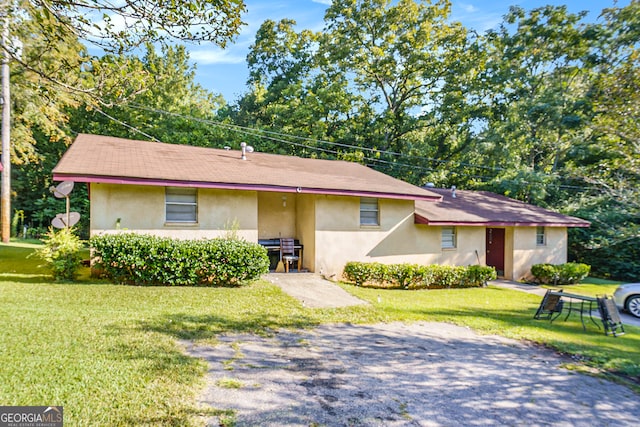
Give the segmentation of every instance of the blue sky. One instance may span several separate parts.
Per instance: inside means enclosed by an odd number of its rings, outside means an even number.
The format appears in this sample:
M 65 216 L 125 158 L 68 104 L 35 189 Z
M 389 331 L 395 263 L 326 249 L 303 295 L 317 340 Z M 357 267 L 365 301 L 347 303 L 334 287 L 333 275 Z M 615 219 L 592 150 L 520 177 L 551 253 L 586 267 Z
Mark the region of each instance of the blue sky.
M 229 103 L 235 101 L 245 90 L 245 83 L 248 76 L 248 71 L 245 60 L 249 47 L 253 43 L 255 35 L 261 24 L 268 19 L 276 21 L 285 18 L 295 19 L 298 31 L 305 29 L 320 31 L 323 27 L 324 12 L 332 0 L 244 0 L 248 10 L 242 19 L 246 23 L 237 39 L 223 50 L 209 45 L 197 45 L 187 46 L 191 56 L 191 60 L 196 66 L 196 81 L 205 88 L 215 93 L 221 93 Z M 472 28 L 480 32 L 496 27 L 512 5 L 518 5 L 528 10 L 549 4 L 557 5 L 566 4 L 570 12 L 589 11 L 589 20 L 595 20 L 603 8 L 614 6 L 614 0 L 483 0 L 452 0 L 452 20 L 460 21 L 468 28 Z M 628 5 L 630 0 L 618 0 L 618 6 Z

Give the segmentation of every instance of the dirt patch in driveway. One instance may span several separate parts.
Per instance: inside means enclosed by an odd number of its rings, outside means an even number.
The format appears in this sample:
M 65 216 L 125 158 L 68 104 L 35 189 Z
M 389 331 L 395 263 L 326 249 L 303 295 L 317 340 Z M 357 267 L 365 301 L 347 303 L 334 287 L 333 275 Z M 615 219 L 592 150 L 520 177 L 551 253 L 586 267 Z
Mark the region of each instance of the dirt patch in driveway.
M 480 336 L 468 329 L 448 324 L 420 322 L 412 324 L 396 323 L 369 325 L 324 325 L 312 330 L 281 331 L 268 338 L 244 334 L 221 336 L 218 346 L 196 346 L 185 342 L 189 354 L 207 360 L 210 367 L 206 386 L 200 401 L 216 409 L 234 409 L 236 426 L 311 426 L 315 425 L 340 426 L 559 425 L 584 426 L 600 425 L 635 426 L 640 415 L 640 399 L 628 388 L 596 378 L 564 370 L 560 365 L 567 360 L 551 351 L 496 336 Z M 221 420 L 214 418 L 207 421 L 208 425 L 217 426 Z

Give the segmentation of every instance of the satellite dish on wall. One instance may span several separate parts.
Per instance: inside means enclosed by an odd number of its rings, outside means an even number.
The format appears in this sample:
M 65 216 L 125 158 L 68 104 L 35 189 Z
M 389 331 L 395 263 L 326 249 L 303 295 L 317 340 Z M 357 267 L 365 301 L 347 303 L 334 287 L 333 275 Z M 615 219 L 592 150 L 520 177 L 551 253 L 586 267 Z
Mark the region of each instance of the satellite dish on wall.
M 77 224 L 80 218 L 80 214 L 77 212 L 71 212 L 68 214 L 57 214 L 55 218 L 52 221 L 52 225 L 56 228 L 61 228 L 59 229 L 75 226 L 73 225 Z
M 64 224 L 64 223 L 60 217 L 56 216 L 52 221 L 51 223 L 53 227 L 60 229 L 66 228 L 66 226 Z
M 74 187 L 74 182 L 72 181 L 64 181 L 57 186 L 55 187 L 50 187 L 50 189 L 56 198 L 64 198 L 68 196 L 73 189 Z

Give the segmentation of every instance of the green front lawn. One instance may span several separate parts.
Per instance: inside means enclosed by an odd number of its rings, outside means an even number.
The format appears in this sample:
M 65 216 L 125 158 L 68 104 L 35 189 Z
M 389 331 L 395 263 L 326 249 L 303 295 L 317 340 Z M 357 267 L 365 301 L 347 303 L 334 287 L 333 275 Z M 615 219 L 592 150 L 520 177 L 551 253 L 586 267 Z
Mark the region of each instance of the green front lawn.
M 63 405 L 68 425 L 190 425 L 199 423 L 199 416 L 215 414 L 216 409 L 198 407 L 195 399 L 204 379 L 206 368 L 204 362 L 186 356 L 179 341 L 183 339 L 214 342 L 218 333 L 239 331 L 266 333 L 278 328 L 311 327 L 321 322 L 442 321 L 468 326 L 482 333 L 491 333 L 543 343 L 584 357 L 589 365 L 640 376 L 640 329 L 629 327 L 627 335 L 617 338 L 605 337 L 592 323 L 584 333 L 577 318 L 551 323 L 532 318 L 541 297 L 499 288 L 422 291 L 383 291 L 342 285 L 350 292 L 371 302 L 371 306 L 324 310 L 306 309 L 265 280 L 240 288 L 169 288 L 118 286 L 88 279 L 85 271 L 81 282 L 73 284 L 52 283 L 35 258 L 24 258 L 33 251 L 32 245 L 0 245 L 0 326 L 3 332 L 0 336 L 0 405 Z

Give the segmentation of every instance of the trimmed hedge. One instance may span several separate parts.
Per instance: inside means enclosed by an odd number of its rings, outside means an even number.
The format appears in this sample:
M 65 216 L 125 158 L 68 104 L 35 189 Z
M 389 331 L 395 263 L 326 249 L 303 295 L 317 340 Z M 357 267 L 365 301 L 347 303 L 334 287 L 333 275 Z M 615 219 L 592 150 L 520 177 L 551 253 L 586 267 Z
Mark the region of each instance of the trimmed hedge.
M 98 235 L 89 240 L 94 252 L 94 267 L 116 283 L 142 285 L 187 286 L 236 286 L 248 281 L 256 279 L 268 272 L 269 262 L 266 249 L 260 245 L 233 238 L 224 238 L 193 240 L 183 240 L 131 233 Z
M 355 262 L 348 262 L 344 269 L 344 277 L 350 282 L 358 286 L 397 289 L 433 289 L 479 287 L 485 286 L 487 281 L 497 279 L 496 270 L 492 267 L 480 266 L 476 265 L 464 267 L 460 266 L 434 265 L 400 264 L 390 264 Z
M 531 267 L 531 272 L 538 283 L 542 284 L 563 285 L 580 283 L 579 282 L 589 275 L 591 267 L 586 264 L 570 262 L 568 263 L 556 265 L 550 264 L 536 264 Z

